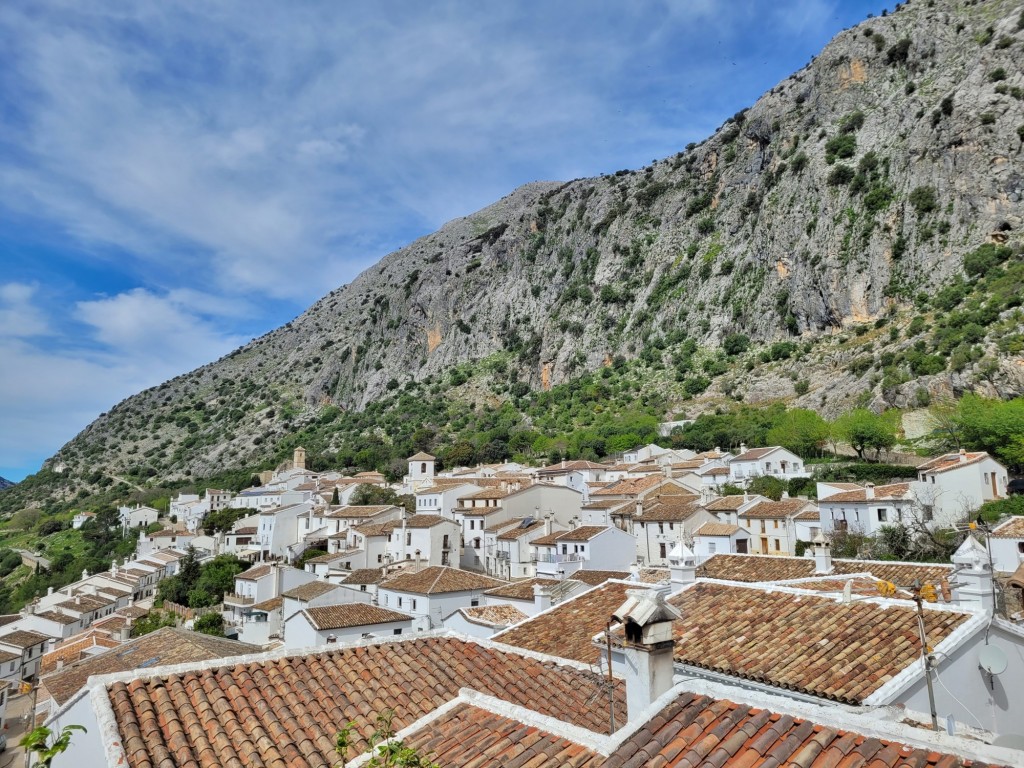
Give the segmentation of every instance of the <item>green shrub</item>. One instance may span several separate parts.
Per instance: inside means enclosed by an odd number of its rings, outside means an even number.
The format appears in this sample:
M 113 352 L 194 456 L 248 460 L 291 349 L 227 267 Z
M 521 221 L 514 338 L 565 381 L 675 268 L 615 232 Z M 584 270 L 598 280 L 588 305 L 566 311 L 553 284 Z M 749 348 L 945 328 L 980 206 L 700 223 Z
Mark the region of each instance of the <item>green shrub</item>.
M 696 228 L 699 234 L 704 235 L 710 235 L 715 229 L 715 222 L 713 216 L 705 216 L 698 220 Z
M 988 73 L 988 80 L 991 82 L 996 82 L 1001 81 L 1006 79 L 1007 75 L 1006 70 L 1002 67 L 998 67 Z
M 790 162 L 790 168 L 794 175 L 800 174 L 808 164 L 808 157 L 805 153 L 801 151 L 792 158 Z
M 984 112 L 979 115 L 979 119 L 982 125 L 993 125 L 996 121 L 996 115 L 992 112 Z
M 892 200 L 893 196 L 893 191 L 888 187 L 884 185 L 878 185 L 870 190 L 864 197 L 864 204 L 868 211 L 874 213 L 878 212 L 886 208 Z
M 863 112 L 857 110 L 841 118 L 839 122 L 839 129 L 842 134 L 854 133 L 863 126 L 865 118 Z
M 931 186 L 917 186 L 909 195 L 909 201 L 916 211 L 919 216 L 932 212 L 937 209 L 937 194 L 935 188 Z
M 1000 246 L 990 243 L 986 243 L 964 256 L 964 270 L 971 277 L 982 277 L 987 276 L 995 270 L 1011 256 L 1012 250 L 1005 246 Z
M 886 64 L 897 64 L 904 63 L 908 60 L 911 41 L 909 38 L 903 38 L 888 49 L 886 56 Z
M 852 167 L 842 164 L 837 164 L 830 173 L 827 179 L 828 185 L 835 186 L 846 185 L 853 179 L 856 174 Z
M 741 354 L 745 352 L 749 347 L 751 341 L 747 335 L 739 333 L 728 334 L 723 341 L 722 347 L 726 354 L 733 356 Z
M 710 385 L 710 381 L 707 377 L 701 376 L 695 376 L 687 379 L 684 384 L 684 390 L 687 394 L 695 396 L 704 392 Z
M 827 163 L 831 164 L 838 158 L 842 159 L 852 157 L 856 151 L 856 138 L 853 134 L 847 133 L 843 133 L 830 139 L 825 146 L 826 157 L 825 158 Z

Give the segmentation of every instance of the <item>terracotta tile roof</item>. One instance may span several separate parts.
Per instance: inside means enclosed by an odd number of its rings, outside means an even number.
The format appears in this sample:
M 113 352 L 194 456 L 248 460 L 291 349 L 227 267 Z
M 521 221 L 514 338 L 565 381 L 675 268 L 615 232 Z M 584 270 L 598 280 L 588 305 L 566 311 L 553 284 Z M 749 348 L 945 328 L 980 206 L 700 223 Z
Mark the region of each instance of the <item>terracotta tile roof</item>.
M 733 459 L 734 462 L 746 462 L 758 460 L 776 450 L 780 450 L 780 446 L 772 446 L 770 447 L 766 447 L 750 449 L 741 454 Z
M 705 508 L 710 511 L 738 511 L 739 508 L 750 501 L 755 501 L 759 498 L 764 498 L 753 495 L 745 496 L 741 494 L 739 495 L 725 496 L 714 499 L 705 505 Z
M 120 609 L 116 612 L 119 614 L 129 618 L 139 618 L 149 614 L 149 610 L 134 604 Z
M 352 571 L 349 575 L 342 579 L 340 583 L 350 585 L 365 585 L 378 584 L 384 579 L 386 574 L 384 568 L 371 568 L 367 569 L 359 569 Z
M 35 616 L 65 625 L 76 623 L 79 619 L 54 610 L 50 610 L 46 611 L 39 611 L 34 614 Z
M 41 657 L 39 675 L 46 675 L 56 670 L 58 661 L 66 665 L 94 656 L 97 649 L 109 649 L 118 647 L 121 643 L 100 632 L 90 631 L 70 638 L 53 651 Z
M 474 706 L 468 703 L 460 703 L 439 721 L 433 721 L 409 735 L 402 743 L 425 754 L 443 759 L 444 768 L 467 768 L 471 766 L 527 766 L 531 768 L 593 768 L 605 762 L 605 757 L 590 749 L 566 738 L 525 724 L 511 717 Z
M 428 528 L 447 523 L 454 524 L 453 522 L 439 514 L 417 514 L 405 519 L 405 526 L 408 528 Z
M 633 502 L 629 500 L 617 499 L 597 499 L 590 501 L 581 508 L 586 509 L 611 509 L 624 504 L 632 504 Z
M 491 589 L 485 591 L 485 595 L 507 599 L 526 600 L 533 602 L 534 598 L 533 585 L 552 586 L 562 583 L 559 580 L 537 577 L 526 580 L 510 583 Z
M 457 500 L 461 501 L 470 499 L 475 500 L 502 499 L 509 495 L 508 491 L 498 488 L 488 488 L 466 496 L 461 497 Z
M 667 479 L 660 475 L 637 478 L 624 478 L 610 485 L 592 492 L 591 496 L 631 496 L 638 495 L 655 487 L 664 482 Z
M 363 603 L 349 603 L 343 604 L 307 608 L 301 612 L 315 629 L 322 630 L 348 628 L 396 622 L 411 621 L 412 617 L 407 614 L 385 608 Z
M 734 766 L 746 768 L 756 766 L 785 766 L 795 768 L 828 768 L 861 766 L 875 768 L 967 768 L 987 768 L 986 764 L 942 753 L 933 748 L 916 748 L 892 741 L 866 737 L 851 731 L 818 725 L 809 721 L 725 700 L 720 700 L 685 691 L 613 752 L 601 768 L 630 768 L 674 766 Z M 537 766 L 547 766 L 555 763 L 539 762 Z
M 848 578 L 840 577 L 829 577 L 804 581 L 790 582 L 790 585 L 796 588 L 819 592 L 842 594 L 849 583 L 853 594 L 868 597 L 877 597 L 881 594 L 879 590 L 880 580 L 867 576 L 853 576 Z M 902 590 L 895 596 L 901 599 L 911 599 L 911 593 Z
M 991 536 L 998 538 L 1024 538 L 1024 516 L 1017 516 L 1006 521 L 998 526 L 992 531 Z
M 386 706 L 394 710 L 393 726 L 399 731 L 457 696 L 461 687 L 472 687 L 491 695 L 600 733 L 608 733 L 605 708 L 588 706 L 588 699 L 602 689 L 603 679 L 598 673 L 541 661 L 454 638 L 434 637 L 342 648 L 309 655 L 279 658 L 110 684 L 107 692 L 129 767 L 184 764 L 204 768 L 225 766 L 270 765 L 294 768 L 335 766 L 335 737 L 340 723 L 354 722 L 351 758 L 369 747 L 364 737 L 374 730 L 376 715 Z M 625 712 L 623 685 L 617 685 L 617 711 Z
M 715 554 L 699 567 L 698 576 L 746 583 L 776 582 L 815 576 L 815 563 L 813 558 L 757 555 L 751 554 Z M 901 563 L 897 562 L 832 559 L 833 571 L 831 576 L 846 574 L 870 572 L 878 578 L 893 582 L 898 586 L 908 586 L 917 578 L 926 583 L 940 584 L 952 574 L 952 566 L 929 563 Z
M 591 469 L 592 470 L 607 470 L 611 468 L 607 465 L 583 460 L 573 460 L 554 464 L 539 468 L 537 473 L 553 474 L 557 473 Z
M 598 586 L 611 579 L 629 580 L 631 573 L 624 571 L 598 570 L 580 570 L 573 573 L 570 578 L 591 586 Z
M 723 523 L 706 522 L 693 533 L 694 536 L 730 536 L 742 529 L 739 526 Z
M 524 527 L 522 524 L 526 521 L 520 521 L 516 526 L 497 535 L 497 540 L 510 541 L 515 540 L 527 534 L 543 530 L 545 526 L 545 521 L 541 520 L 537 520 Z
M 794 519 L 801 520 L 820 520 L 820 511 L 815 507 L 814 509 L 809 509 L 796 515 Z
M 51 639 L 50 636 L 27 630 L 16 630 L 0 636 L 0 643 L 6 644 L 21 648 L 27 648 L 39 644 L 45 643 Z
M 342 552 L 331 553 L 318 556 L 305 560 L 305 564 L 328 564 L 343 559 L 346 554 Z
M 109 617 L 93 623 L 92 628 L 110 633 L 119 631 L 119 630 L 128 626 L 128 618 L 115 614 Z
M 243 572 L 235 576 L 236 579 L 249 580 L 257 580 L 270 574 L 272 570 L 272 565 L 260 564 Z
M 692 586 L 667 601 L 681 611 L 682 618 L 673 623 L 675 661 L 850 704 L 858 704 L 895 675 L 921 658 L 916 608 L 891 602 L 883 605 L 862 601 L 841 604 L 834 599 L 698 581 Z M 972 616 L 961 612 L 930 610 L 924 613 L 929 643 L 938 644 Z
M 279 609 L 283 606 L 283 597 L 279 596 L 251 605 L 251 610 L 265 612 L 270 612 Z
M 489 589 L 502 585 L 502 581 L 464 570 L 443 566 L 432 566 L 416 572 L 402 573 L 382 583 L 379 587 L 390 590 L 428 595 L 462 591 L 483 590 Z
M 669 568 L 655 567 L 648 567 L 640 569 L 639 576 L 639 581 L 644 584 L 655 584 L 669 581 L 671 575 Z
M 644 504 L 641 516 L 634 516 L 634 521 L 647 522 L 680 522 L 685 521 L 703 510 L 696 496 L 687 495 L 675 497 L 661 497 L 652 504 Z
M 879 500 L 898 500 L 911 498 L 909 483 L 896 483 L 886 485 L 876 486 L 873 490 L 873 495 L 869 500 L 866 488 L 854 491 L 844 491 L 822 498 L 820 503 L 829 504 L 836 502 L 863 502 Z
M 355 531 L 366 537 L 383 536 L 389 536 L 392 531 L 397 527 L 398 523 L 393 521 L 375 524 L 364 524 L 353 527 Z
M 246 526 L 227 533 L 227 535 L 233 535 L 240 536 L 251 535 L 256 534 L 257 530 L 257 526 Z
M 167 627 L 127 642 L 109 651 L 83 659 L 43 678 L 42 682 L 58 704 L 63 704 L 82 688 L 90 676 L 134 670 L 161 665 L 200 661 L 248 654 L 258 650 L 254 645 L 175 628 Z
M 474 485 L 478 486 L 491 485 L 481 479 L 465 480 L 459 479 L 437 478 L 432 478 L 432 485 L 424 487 L 418 490 L 416 495 L 445 491 L 465 486 L 470 486 Z
M 85 613 L 104 609 L 112 605 L 113 601 L 100 598 L 84 594 L 77 594 L 72 598 L 57 604 L 57 607 Z
M 493 636 L 494 641 L 542 653 L 564 657 L 590 664 L 598 663 L 600 651 L 592 642 L 592 638 L 603 631 L 610 616 L 625 600 L 627 590 L 638 585 L 618 582 L 609 582 L 563 602 L 519 625 Z
M 458 609 L 467 620 L 473 623 L 491 627 L 507 627 L 519 623 L 529 617 L 515 606 L 502 605 L 478 606 Z
M 507 513 L 507 510 L 498 506 L 477 506 L 479 507 L 466 508 L 462 508 L 462 512 L 464 516 L 473 517 L 485 517 L 500 512 Z
M 8 663 L 9 662 L 19 660 L 22 658 L 20 653 L 14 653 L 4 650 L 0 649 L 0 664 Z
M 539 546 L 552 546 L 556 544 L 560 535 L 565 531 L 554 531 L 551 533 L 534 539 L 531 544 Z
M 338 589 L 338 586 L 321 580 L 313 580 L 300 585 L 283 592 L 281 596 L 286 598 L 299 600 L 305 602 Z
M 557 537 L 557 541 L 562 542 L 584 542 L 592 539 L 609 529 L 605 526 L 581 526 L 572 530 L 559 533 Z
M 755 519 L 784 519 L 796 514 L 809 504 L 809 501 L 800 499 L 783 499 L 779 501 L 768 500 L 759 502 L 749 509 L 741 513 L 740 517 Z
M 985 459 L 989 456 L 986 452 L 964 452 L 962 453 L 952 453 L 937 457 L 917 466 L 916 469 L 919 472 L 940 473 L 979 462 Z
M 349 519 L 368 518 L 373 517 L 389 510 L 396 509 L 395 505 L 346 505 L 331 510 L 320 516 L 334 519 L 339 518 Z
M 725 467 L 713 467 L 702 473 L 702 475 L 719 476 L 726 476 L 730 474 L 729 469 Z

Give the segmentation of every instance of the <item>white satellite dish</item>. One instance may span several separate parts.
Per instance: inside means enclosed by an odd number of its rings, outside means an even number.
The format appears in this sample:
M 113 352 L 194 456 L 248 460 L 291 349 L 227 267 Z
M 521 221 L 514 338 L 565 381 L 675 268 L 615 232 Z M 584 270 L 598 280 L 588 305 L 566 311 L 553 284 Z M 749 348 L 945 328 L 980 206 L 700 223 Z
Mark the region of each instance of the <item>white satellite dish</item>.
M 995 646 L 988 645 L 983 647 L 979 654 L 979 664 L 980 668 L 989 674 L 994 676 L 1002 674 L 1007 669 L 1008 663 L 1007 656 L 1002 650 Z

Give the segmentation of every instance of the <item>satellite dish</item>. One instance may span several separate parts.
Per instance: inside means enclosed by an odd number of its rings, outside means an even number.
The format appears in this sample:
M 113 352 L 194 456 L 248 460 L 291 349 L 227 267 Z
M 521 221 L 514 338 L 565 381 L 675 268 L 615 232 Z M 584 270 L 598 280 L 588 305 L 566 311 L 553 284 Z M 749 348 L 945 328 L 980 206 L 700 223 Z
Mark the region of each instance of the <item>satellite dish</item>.
M 979 664 L 980 668 L 989 674 L 995 676 L 1003 673 L 1007 669 L 1008 663 L 1007 657 L 1005 653 L 997 647 L 989 645 L 982 648 L 979 654 Z

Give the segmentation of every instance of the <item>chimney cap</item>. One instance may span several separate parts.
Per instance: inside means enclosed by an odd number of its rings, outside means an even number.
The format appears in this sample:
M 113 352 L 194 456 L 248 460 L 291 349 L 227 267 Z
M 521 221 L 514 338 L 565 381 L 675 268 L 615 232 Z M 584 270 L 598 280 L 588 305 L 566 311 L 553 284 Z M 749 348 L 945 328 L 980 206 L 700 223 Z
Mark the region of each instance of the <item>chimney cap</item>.
M 661 622 L 671 622 L 682 617 L 679 610 L 665 602 L 664 595 L 660 591 L 652 589 L 628 589 L 627 594 L 627 599 L 612 615 L 612 619 L 620 623 L 632 622 L 642 628 Z

